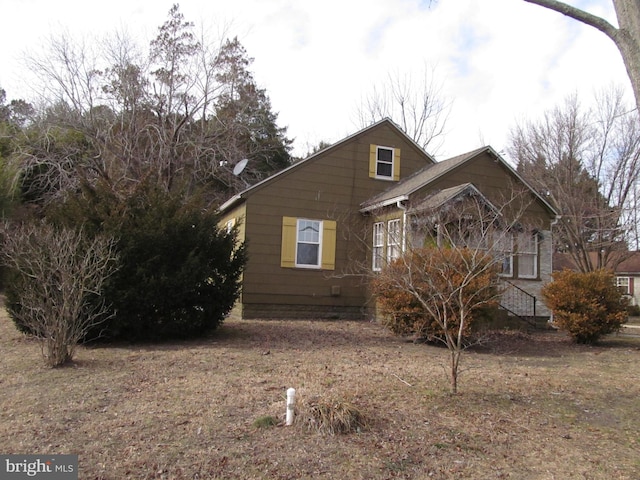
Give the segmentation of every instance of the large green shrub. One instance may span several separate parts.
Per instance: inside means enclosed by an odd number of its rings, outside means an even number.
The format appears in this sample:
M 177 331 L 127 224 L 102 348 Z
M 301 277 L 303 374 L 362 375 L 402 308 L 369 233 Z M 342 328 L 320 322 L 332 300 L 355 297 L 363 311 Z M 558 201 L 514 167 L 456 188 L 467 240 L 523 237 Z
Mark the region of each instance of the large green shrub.
M 107 285 L 106 294 L 116 309 L 116 315 L 109 325 L 108 336 L 136 340 L 149 340 L 193 337 L 214 329 L 221 324 L 239 296 L 241 275 L 245 262 L 245 246 L 236 245 L 236 231 L 228 232 L 218 229 L 216 214 L 202 209 L 198 203 L 184 203 L 159 191 L 151 191 L 150 202 L 130 202 L 125 218 L 117 232 L 113 232 L 119 239 L 120 269 Z
M 129 341 L 149 341 L 180 338 L 193 338 L 216 328 L 221 324 L 239 296 L 241 275 L 246 261 L 244 245 L 236 243 L 236 230 L 228 231 L 218 228 L 218 216 L 214 209 L 208 209 L 197 195 L 185 197 L 168 193 L 151 179 L 125 195 L 115 193 L 108 185 L 86 186 L 81 196 L 48 215 L 61 222 L 84 223 L 87 230 L 96 233 L 105 232 L 116 239 L 120 263 L 118 272 L 110 278 L 105 288 L 106 301 L 113 306 L 115 315 L 98 331 L 93 331 L 88 338 L 122 339 Z
M 627 320 L 627 301 L 620 290 L 616 287 L 613 274 L 603 270 L 585 273 L 564 270 L 553 275 L 554 280 L 543 288 L 542 293 L 545 302 L 553 312 L 554 323 L 561 329 L 565 331 L 578 343 L 592 344 L 598 341 L 601 336 L 618 331 L 623 323 Z

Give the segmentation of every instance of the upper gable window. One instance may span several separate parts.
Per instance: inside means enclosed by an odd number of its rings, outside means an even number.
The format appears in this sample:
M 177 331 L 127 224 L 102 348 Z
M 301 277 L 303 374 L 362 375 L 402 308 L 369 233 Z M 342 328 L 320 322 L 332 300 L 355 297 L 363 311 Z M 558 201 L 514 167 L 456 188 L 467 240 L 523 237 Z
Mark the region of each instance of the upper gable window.
M 393 174 L 393 149 L 382 147 L 377 147 L 376 168 L 376 177 L 392 178 Z
M 389 147 L 375 145 L 371 144 L 370 150 L 369 177 L 384 180 L 391 180 L 395 181 L 399 180 L 400 164 L 400 149 Z

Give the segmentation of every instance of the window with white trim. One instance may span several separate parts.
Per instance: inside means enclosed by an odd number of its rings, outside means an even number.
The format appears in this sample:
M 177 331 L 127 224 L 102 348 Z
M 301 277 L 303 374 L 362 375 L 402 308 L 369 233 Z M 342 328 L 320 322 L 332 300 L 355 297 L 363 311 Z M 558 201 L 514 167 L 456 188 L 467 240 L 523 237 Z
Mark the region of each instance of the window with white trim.
M 369 157 L 369 177 L 377 180 L 396 181 L 400 180 L 401 149 L 399 148 L 384 146 L 379 146 L 375 144 L 370 144 Z
M 336 231 L 337 225 L 335 220 L 318 220 L 283 216 L 282 221 L 281 268 L 301 268 L 325 270 L 335 270 L 336 243 Z
M 513 277 L 513 236 L 507 232 L 495 242 L 494 248 L 498 257 L 501 261 L 501 269 L 499 275 L 506 277 Z
M 372 267 L 374 271 L 379 271 L 382 269 L 384 256 L 384 222 L 378 222 L 373 225 L 373 261 Z
M 536 278 L 538 274 L 538 234 L 523 233 L 518 235 L 517 240 L 517 258 L 518 278 Z
M 387 261 L 391 262 L 399 257 L 401 253 L 402 238 L 401 227 L 401 219 L 395 219 L 389 221 L 387 225 Z
M 631 294 L 630 287 L 630 277 L 616 277 L 616 285 L 624 295 L 629 295 Z
M 393 178 L 393 165 L 394 153 L 392 148 L 382 147 L 378 146 L 376 150 L 376 178 Z
M 310 267 L 315 268 L 320 266 L 321 257 L 322 225 L 321 221 L 314 220 L 298 219 L 297 222 L 296 261 L 296 267 Z

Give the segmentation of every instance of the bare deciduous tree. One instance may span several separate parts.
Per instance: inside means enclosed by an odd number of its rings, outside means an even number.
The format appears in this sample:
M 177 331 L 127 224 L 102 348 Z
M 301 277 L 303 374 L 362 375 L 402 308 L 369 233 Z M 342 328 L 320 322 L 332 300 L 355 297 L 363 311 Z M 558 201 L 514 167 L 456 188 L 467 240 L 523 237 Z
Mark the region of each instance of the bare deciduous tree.
M 50 39 L 46 53 L 29 59 L 29 66 L 40 76 L 43 111 L 40 128 L 43 138 L 53 129 L 64 132 L 55 144 L 58 156 L 50 156 L 52 142 L 43 141 L 35 148 L 25 148 L 22 157 L 26 168 L 35 174 L 33 185 L 51 188 L 49 193 L 75 191 L 79 182 L 92 186 L 98 179 L 124 197 L 144 181 L 154 177 L 166 190 L 179 189 L 187 195 L 204 186 L 216 202 L 247 186 L 231 173 L 237 163 L 246 158 L 250 160 L 242 179 L 253 183 L 289 165 L 290 140 L 285 137 L 286 129 L 276 126 L 277 115 L 272 112 L 268 97 L 263 89 L 258 88 L 249 69 L 252 60 L 237 40 L 213 40 L 204 33 L 197 37 L 193 23 L 186 20 L 174 4 L 166 22 L 160 26 L 147 55 L 123 32 L 104 41 L 80 41 L 68 35 Z M 85 151 L 76 156 L 67 154 L 68 138 L 81 138 Z
M 533 198 L 514 189 L 512 198 L 499 206 L 492 203 L 471 184 L 466 184 L 443 204 L 442 199 L 452 194 L 451 190 L 436 193 L 408 209 L 406 242 L 402 232 L 385 232 L 386 236 L 395 235 L 399 237 L 391 243 L 398 246 L 404 245 L 404 252 L 390 255 L 388 249 L 382 269 L 373 276 L 374 289 L 386 314 L 397 331 L 405 330 L 420 335 L 429 335 L 441 341 L 449 349 L 449 376 L 451 392 L 458 392 L 458 376 L 462 353 L 470 344 L 471 325 L 490 308 L 498 305 L 503 286 L 498 275 L 509 270 L 513 258 L 514 238 L 526 238 L 538 234 L 532 226 L 535 222 L 523 214 Z
M 36 225 L 15 226 L 5 225 L 2 240 L 2 262 L 10 269 L 13 281 L 8 309 L 17 325 L 41 339 L 43 355 L 47 365 L 53 367 L 61 365 L 72 359 L 78 342 L 84 339 L 88 331 L 109 318 L 109 310 L 100 299 L 101 290 L 106 279 L 115 271 L 117 258 L 114 241 L 108 238 L 98 237 L 87 239 L 82 231 L 54 227 L 44 223 Z
M 637 116 L 630 113 L 624 102 L 621 90 L 607 90 L 597 96 L 596 106 L 590 109 L 583 107 L 575 95 L 566 99 L 563 105 L 545 113 L 542 119 L 523 123 L 512 129 L 508 151 L 517 164 L 519 172 L 560 212 L 561 217 L 554 231 L 555 250 L 570 254 L 575 264 L 584 272 L 604 267 L 614 267 L 610 261 L 623 259 L 618 252 L 638 243 L 638 238 L 634 237 L 635 209 L 632 202 L 637 194 L 637 185 L 640 172 L 640 134 Z M 598 252 L 595 265 L 589 252 Z
M 437 83 L 435 69 L 424 66 L 421 78 L 416 78 L 411 75 L 389 74 L 386 81 L 372 87 L 372 91 L 362 100 L 357 112 L 359 128 L 363 128 L 385 118 L 390 118 L 411 138 L 424 149 L 435 155 L 441 145 L 451 107 L 450 103 L 444 96 L 441 85 Z

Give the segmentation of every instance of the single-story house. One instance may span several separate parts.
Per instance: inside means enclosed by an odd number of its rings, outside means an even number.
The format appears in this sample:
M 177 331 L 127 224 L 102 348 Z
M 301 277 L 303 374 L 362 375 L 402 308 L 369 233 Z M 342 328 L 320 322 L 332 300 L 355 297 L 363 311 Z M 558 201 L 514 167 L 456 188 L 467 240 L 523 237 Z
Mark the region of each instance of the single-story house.
M 489 146 L 438 163 L 390 120 L 384 119 L 348 137 L 233 196 L 220 207 L 222 225 L 238 225 L 240 240 L 247 242 L 248 260 L 243 276 L 242 292 L 235 313 L 244 318 L 330 318 L 366 319 L 375 316 L 375 304 L 363 268 L 371 272 L 381 268 L 382 260 L 395 258 L 406 248 L 420 205 L 445 204 L 461 195 L 471 193 L 485 196 L 488 203 L 510 195 L 516 187 L 525 190 L 530 199 L 526 214 L 536 219 L 536 228 L 517 231 L 507 249 L 502 276 L 509 286 L 504 298 L 507 310 L 526 316 L 544 316 L 549 314 L 538 301 L 536 313 L 530 310 L 542 286 L 550 280 L 552 265 L 551 228 L 557 213 Z M 527 297 L 525 308 L 515 294 Z

